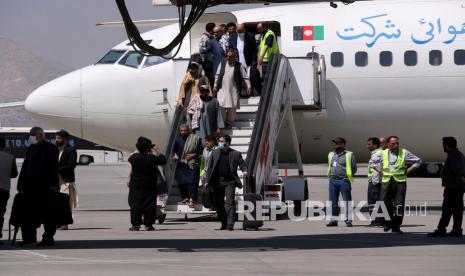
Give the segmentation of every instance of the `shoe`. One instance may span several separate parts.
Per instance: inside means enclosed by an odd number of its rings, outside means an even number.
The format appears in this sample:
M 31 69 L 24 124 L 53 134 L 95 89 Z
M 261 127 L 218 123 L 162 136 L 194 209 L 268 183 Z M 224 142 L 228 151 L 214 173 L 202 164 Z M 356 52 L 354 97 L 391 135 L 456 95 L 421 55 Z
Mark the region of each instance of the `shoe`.
M 399 229 L 395 229 L 395 231 L 393 228 L 392 233 L 397 234 L 403 234 L 403 231 Z
M 229 231 L 234 231 L 234 226 L 228 226 L 227 229 Z
M 34 244 L 38 243 L 37 242 L 36 240 L 31 240 L 33 241 L 22 241 L 17 244 L 20 246 L 28 246 Z
M 334 221 L 329 222 L 326 226 L 329 227 L 334 227 L 338 226 L 338 223 Z
M 150 225 L 151 226 L 145 226 L 145 231 L 155 231 L 155 228 L 154 227 Z
M 162 214 L 158 219 L 159 224 L 163 224 L 166 218 L 166 213 L 164 214 Z
M 139 231 L 140 229 L 140 227 L 138 226 L 133 226 L 129 228 L 129 231 Z
M 353 224 L 350 222 L 345 224 L 347 225 L 345 226 L 349 227 L 353 227 Z
M 436 229 L 435 231 L 427 234 L 428 237 L 445 237 L 447 234 L 445 230 L 444 231 L 442 230 Z
M 464 236 L 462 234 L 462 229 L 458 230 L 453 230 L 445 235 L 448 237 L 460 237 Z
M 391 227 L 389 226 L 384 226 L 383 231 L 385 232 L 389 232 L 391 229 Z
M 222 224 L 220 228 L 214 229 L 217 230 L 227 230 L 227 228 L 226 224 Z
M 54 241 L 53 239 L 51 240 L 42 240 L 39 244 L 38 242 L 37 246 L 52 246 L 54 245 Z
M 68 225 L 63 225 L 59 227 L 58 226 L 57 230 L 68 230 Z

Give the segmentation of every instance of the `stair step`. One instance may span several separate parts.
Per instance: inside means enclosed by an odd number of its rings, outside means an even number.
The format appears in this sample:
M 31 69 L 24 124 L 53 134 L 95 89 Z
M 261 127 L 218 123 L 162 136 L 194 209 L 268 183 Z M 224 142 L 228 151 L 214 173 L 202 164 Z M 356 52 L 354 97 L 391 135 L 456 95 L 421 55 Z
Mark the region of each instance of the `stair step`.
M 231 145 L 232 148 L 242 153 L 247 153 L 249 148 L 249 145 L 247 144 L 245 145 Z
M 252 135 L 253 129 L 252 127 L 234 127 L 231 129 L 226 129 L 222 130 L 224 134 L 227 134 L 231 136 L 231 137 L 242 136 L 246 136 L 250 137 Z
M 239 127 L 253 127 L 255 122 L 254 120 L 237 120 L 234 122 L 234 126 Z
M 236 145 L 249 145 L 251 140 L 251 137 L 235 137 L 233 136 L 231 141 L 233 148 Z
M 239 110 L 238 109 L 236 115 L 236 119 L 237 121 L 250 120 L 255 120 L 257 112 L 239 112 Z
M 237 112 L 257 112 L 258 110 L 258 105 L 243 105 L 241 104 L 239 109 L 237 109 Z
M 256 97 L 251 97 L 247 99 L 240 99 L 240 103 L 241 105 L 244 104 L 255 105 L 259 105 L 260 97 L 258 96 Z

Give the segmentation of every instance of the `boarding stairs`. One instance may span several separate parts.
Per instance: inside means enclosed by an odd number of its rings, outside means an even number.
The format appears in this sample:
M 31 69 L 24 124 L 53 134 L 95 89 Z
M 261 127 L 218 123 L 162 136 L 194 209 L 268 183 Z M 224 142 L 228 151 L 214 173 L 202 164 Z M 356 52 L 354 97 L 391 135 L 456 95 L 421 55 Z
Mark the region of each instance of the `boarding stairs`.
M 264 89 L 261 97 L 252 97 L 240 100 L 240 107 L 237 111 L 235 123 L 232 129 L 223 130 L 224 134 L 229 134 L 232 139 L 231 147 L 241 153 L 249 168 L 248 175 L 242 179 L 244 188 L 236 190 L 236 198 L 239 203 L 244 193 L 255 193 L 263 195 L 267 201 L 267 195 L 275 196 L 274 191 L 279 191 L 278 201 L 284 200 L 284 188 L 286 192 L 286 200 L 298 201 L 307 199 L 307 186 L 303 174 L 303 166 L 299 148 L 299 143 L 293 116 L 293 106 L 291 92 L 299 81 L 294 81 L 302 72 L 292 72 L 290 63 L 305 63 L 311 70 L 306 71 L 311 73 L 305 76 L 312 82 L 304 85 L 311 99 L 310 103 L 306 104 L 311 110 L 321 110 L 324 106 L 325 72 L 324 67 L 324 57 L 314 59 L 314 54 L 302 61 L 289 59 L 283 55 L 277 54 L 270 59 L 268 73 L 264 81 Z M 208 214 L 214 212 L 198 204 L 193 209 L 182 203 L 177 185 L 174 179 L 176 164 L 172 159 L 174 141 L 178 134 L 178 130 L 183 118 L 183 108 L 178 108 L 175 113 L 168 139 L 166 154 L 169 160 L 165 169 L 165 173 L 169 189 L 168 203 L 165 210 L 169 212 L 181 213 L 186 215 L 191 214 Z M 295 163 L 278 164 L 275 157 L 277 139 L 284 122 L 292 137 L 289 143 L 289 150 L 295 154 Z M 282 181 L 276 178 L 276 169 L 297 169 L 299 176 L 286 178 Z M 186 100 L 189 99 L 190 90 L 186 92 Z M 242 173 L 238 172 L 238 176 L 242 177 Z M 271 186 L 271 192 L 268 191 Z
M 223 133 L 231 136 L 232 140 L 231 147 L 241 153 L 245 161 L 246 159 L 255 121 L 255 116 L 258 110 L 260 97 L 251 97 L 247 99 L 240 99 L 240 109 L 237 110 L 234 126 L 230 129 L 224 129 Z M 187 217 L 188 214 L 211 214 L 216 213 L 206 208 L 199 203 L 195 204 L 195 208 L 190 208 L 187 204 L 181 203 L 182 199 L 179 192 L 174 176 L 175 164 L 172 160 L 168 160 L 167 168 L 172 167 L 171 170 L 165 170 L 166 178 L 172 180 L 167 182 L 170 187 L 168 201 L 165 211 L 169 213 L 176 213 L 183 214 Z M 236 189 L 236 196 L 239 201 L 243 195 L 243 189 Z M 173 122 L 182 119 L 175 116 Z M 242 172 L 238 171 L 238 174 L 242 181 Z M 173 130 L 171 137 L 176 137 Z M 174 124 L 179 126 L 175 129 L 178 129 L 180 124 Z M 171 154 L 166 156 L 172 156 L 172 152 Z

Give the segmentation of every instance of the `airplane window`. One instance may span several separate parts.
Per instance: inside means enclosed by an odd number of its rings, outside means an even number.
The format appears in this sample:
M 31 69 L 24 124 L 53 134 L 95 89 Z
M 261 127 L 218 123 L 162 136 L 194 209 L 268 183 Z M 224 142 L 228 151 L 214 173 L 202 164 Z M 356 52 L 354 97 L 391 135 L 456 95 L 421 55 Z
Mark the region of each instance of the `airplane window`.
M 430 65 L 437 66 L 441 65 L 442 63 L 442 52 L 439 50 L 433 50 L 429 52 L 429 61 Z
M 334 67 L 342 67 L 344 63 L 344 57 L 342 52 L 335 52 L 331 53 L 331 65 Z
M 110 50 L 105 56 L 99 60 L 96 64 L 112 64 L 116 62 L 126 51 L 124 50 Z
M 412 50 L 411 50 L 404 52 L 404 64 L 407 66 L 413 66 L 417 65 L 417 52 Z
M 454 61 L 456 65 L 465 65 L 465 50 L 456 50 L 454 53 Z
M 364 67 L 368 65 L 368 56 L 367 52 L 357 52 L 355 55 L 355 62 L 356 66 L 360 67 Z
M 143 56 L 137 52 L 135 51 L 131 51 L 123 57 L 120 61 L 119 64 L 134 68 L 138 68 L 141 63 L 143 59 Z
M 166 59 L 171 57 L 171 54 L 169 54 L 165 56 L 165 58 L 164 58 L 157 56 L 148 56 L 144 63 L 143 68 L 149 67 L 155 65 L 163 63 L 167 61 L 168 61 L 168 59 Z
M 379 56 L 380 60 L 380 65 L 386 67 L 391 66 L 393 63 L 393 56 L 392 52 L 388 51 L 382 51 Z

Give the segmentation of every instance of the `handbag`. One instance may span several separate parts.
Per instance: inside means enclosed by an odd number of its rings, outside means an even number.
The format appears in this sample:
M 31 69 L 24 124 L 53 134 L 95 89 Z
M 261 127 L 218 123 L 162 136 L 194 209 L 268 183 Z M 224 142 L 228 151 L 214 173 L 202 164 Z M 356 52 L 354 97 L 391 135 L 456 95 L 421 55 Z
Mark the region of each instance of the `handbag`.
M 59 192 L 55 192 L 51 194 L 51 200 L 48 207 L 48 214 L 46 218 L 47 221 L 56 225 L 64 225 L 73 224 L 73 220 L 72 213 L 70 205 L 70 199 L 69 195 Z
M 159 194 L 163 194 L 168 193 L 168 188 L 165 176 L 163 172 L 163 170 L 161 166 L 157 166 L 156 168 L 157 178 L 157 193 Z
M 210 186 L 204 187 L 206 186 L 201 186 L 199 192 L 201 196 L 201 204 L 206 208 L 213 208 L 215 204 L 214 198 L 214 194 L 213 190 Z

